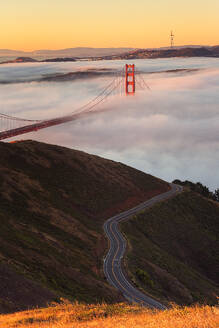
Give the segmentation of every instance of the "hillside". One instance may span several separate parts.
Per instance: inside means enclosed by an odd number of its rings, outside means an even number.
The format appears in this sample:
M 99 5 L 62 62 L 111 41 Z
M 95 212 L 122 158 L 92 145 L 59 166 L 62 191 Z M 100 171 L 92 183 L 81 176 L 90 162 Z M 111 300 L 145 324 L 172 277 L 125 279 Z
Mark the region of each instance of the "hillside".
M 133 51 L 132 53 L 125 55 L 127 59 L 133 59 L 156 58 L 160 58 L 181 57 L 206 57 L 217 56 L 217 53 L 211 48 L 199 47 L 201 48 L 191 48 L 187 47 L 189 48 L 184 48 L 176 49 L 178 48 L 168 49 L 144 50 L 145 49 Z
M 104 59 L 109 60 L 114 59 L 119 60 L 119 59 L 123 60 L 146 59 L 168 58 L 177 57 L 218 57 L 219 55 L 219 48 L 218 46 L 212 47 L 202 47 L 204 46 L 197 47 L 187 46 L 185 47 L 164 48 L 150 49 L 139 49 L 133 50 L 128 52 L 115 55 L 113 55 L 103 56 L 102 58 L 98 57 L 94 57 L 91 59 L 96 60 Z
M 101 50 L 101 49 L 97 50 L 90 48 L 82 50 L 77 51 L 73 49 L 68 49 L 61 51 L 56 52 L 42 51 L 43 52 L 26 53 L 25 57 L 23 53 L 17 58 L 10 58 L 11 56 L 5 61 L 3 57 L 0 64 L 18 63 L 33 62 L 72 62 L 80 60 L 94 60 L 92 61 L 101 60 L 123 60 L 146 59 L 171 58 L 176 57 L 219 57 L 219 46 L 210 47 L 204 46 L 186 46 L 184 47 L 165 48 L 149 49 L 129 49 L 123 48 L 119 49 L 115 49 L 115 51 L 112 49 Z M 0 54 L 1 56 L 1 49 Z
M 154 311 L 137 306 L 131 306 L 123 303 L 111 305 L 107 304 L 95 305 L 85 305 L 84 304 L 65 304 L 57 306 L 53 306 L 48 308 L 22 312 L 8 315 L 0 315 L 0 326 L 6 328 L 56 328 L 60 327 L 67 328 L 98 328 L 102 327 L 107 328 L 163 328 L 217 328 L 219 320 L 219 310 L 215 307 L 206 306 L 184 307 L 185 308 L 175 307 L 166 311 Z
M 118 293 L 106 283 L 102 269 L 102 260 L 107 248 L 107 243 L 103 233 L 102 225 L 107 218 L 114 214 L 132 207 L 156 194 L 166 191 L 170 187 L 167 183 L 122 164 L 107 160 L 78 151 L 31 141 L 26 141 L 18 143 L 0 143 L 0 241 L 0 313 L 11 312 L 37 306 L 44 306 L 49 302 L 56 300 L 61 296 L 73 300 L 84 301 L 90 303 L 104 300 L 108 302 L 114 302 L 123 299 Z
M 147 293 L 164 302 L 173 301 L 179 304 L 190 304 L 198 302 L 206 304 L 217 304 L 217 297 L 219 294 L 218 282 L 219 284 L 219 246 L 218 242 L 219 238 L 219 203 L 203 197 L 199 194 L 188 190 L 173 198 L 154 206 L 150 209 L 138 215 L 130 221 L 123 223 L 122 229 L 128 241 L 129 249 L 126 260 L 126 267 L 133 282 Z

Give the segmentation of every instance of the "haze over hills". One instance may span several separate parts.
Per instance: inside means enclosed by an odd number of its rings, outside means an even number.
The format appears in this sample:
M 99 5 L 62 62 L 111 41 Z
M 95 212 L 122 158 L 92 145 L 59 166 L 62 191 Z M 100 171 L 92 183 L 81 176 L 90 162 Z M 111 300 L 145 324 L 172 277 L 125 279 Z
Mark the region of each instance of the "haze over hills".
M 0 234 L 0 312 L 11 312 L 37 306 L 44 306 L 48 302 L 64 297 L 70 300 L 82 301 L 88 303 L 105 301 L 111 303 L 123 300 L 122 296 L 106 282 L 103 272 L 103 259 L 108 247 L 103 231 L 103 222 L 111 216 L 130 208 L 158 194 L 169 190 L 169 184 L 159 179 L 122 164 L 78 151 L 31 141 L 25 141 L 13 144 L 0 143 L 0 201 L 1 205 L 0 216 L 1 229 Z M 129 241 L 129 252 L 126 267 L 135 283 L 148 293 L 167 304 L 172 301 L 182 304 L 191 304 L 198 301 L 214 304 L 218 293 L 217 277 L 215 264 L 218 259 L 215 251 L 218 234 L 217 221 L 219 214 L 218 203 L 205 199 L 191 192 L 187 192 L 152 209 L 147 211 L 124 225 L 124 231 Z M 198 255 L 203 246 L 202 257 Z M 186 248 L 187 242 L 192 253 Z M 175 253 L 170 250 L 177 246 Z
M 118 54 L 135 50 L 134 48 L 101 48 L 81 47 L 77 47 L 75 48 L 71 48 L 56 50 L 38 50 L 29 52 L 21 51 L 6 49 L 0 49 L 0 56 L 18 56 L 39 57 L 48 57 L 46 58 L 55 57 L 80 57 L 78 58 L 85 57 L 102 56 Z
M 0 50 L 0 63 L 3 64 L 12 63 L 43 62 L 64 62 L 82 60 L 119 60 L 148 59 L 180 57 L 219 57 L 219 46 L 215 46 L 211 47 L 207 46 L 178 46 L 173 48 L 166 47 L 160 48 L 139 49 L 125 48 L 77 48 L 58 50 L 42 50 L 31 52 L 19 52 L 17 51 L 4 49 Z
M 51 57 L 57 56 L 57 57 L 61 56 L 72 57 L 86 57 L 101 56 L 114 55 L 126 52 L 135 51 L 133 50 L 138 50 L 138 48 L 123 48 L 125 47 L 117 48 L 103 48 L 83 47 L 73 47 L 75 48 L 70 48 L 54 50 L 44 49 L 32 51 L 26 51 L 7 49 L 0 49 L 0 56 L 33 56 L 31 57 L 40 56 Z M 175 49 L 188 48 L 197 48 L 204 47 L 208 48 L 208 46 L 202 45 L 185 45 L 181 46 L 178 46 L 174 47 Z M 159 48 L 146 48 L 146 50 L 162 50 L 169 49 L 169 47 L 163 47 Z

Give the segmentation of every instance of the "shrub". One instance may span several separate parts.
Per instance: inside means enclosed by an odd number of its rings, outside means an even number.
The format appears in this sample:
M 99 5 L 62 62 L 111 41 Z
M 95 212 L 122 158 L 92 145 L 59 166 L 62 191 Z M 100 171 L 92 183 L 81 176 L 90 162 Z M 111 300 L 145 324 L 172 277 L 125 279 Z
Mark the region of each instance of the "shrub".
M 154 287 L 154 283 L 151 279 L 149 274 L 145 271 L 141 269 L 138 268 L 136 271 L 136 274 L 139 280 L 145 284 L 146 284 L 152 288 Z

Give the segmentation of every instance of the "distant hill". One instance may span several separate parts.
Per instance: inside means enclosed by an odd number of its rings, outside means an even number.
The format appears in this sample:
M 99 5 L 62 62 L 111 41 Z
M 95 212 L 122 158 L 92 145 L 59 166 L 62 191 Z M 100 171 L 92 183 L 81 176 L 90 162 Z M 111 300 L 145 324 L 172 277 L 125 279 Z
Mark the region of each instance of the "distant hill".
M 219 47 L 198 47 L 200 48 L 192 47 L 183 48 L 185 47 L 181 48 L 163 49 L 154 49 L 150 50 L 146 49 L 140 49 L 118 56 L 114 56 L 113 60 L 114 59 L 151 59 L 161 58 L 182 57 L 218 57 L 219 55 Z
M 2 64 L 17 63 L 27 63 L 32 62 L 36 62 L 38 61 L 30 57 L 18 57 L 15 59 L 6 61 L 1 63 Z
M 29 57 L 17 57 L 17 58 L 4 61 L 0 62 L 0 64 L 20 63 L 24 63 L 39 62 L 73 62 L 77 60 L 77 58 L 67 57 L 61 58 L 63 57 L 56 58 L 52 58 L 41 60 L 37 60 L 33 58 Z
M 44 49 L 27 52 L 18 50 L 4 49 L 0 49 L 0 56 L 11 57 L 9 56 L 18 57 L 34 57 L 32 58 L 39 57 L 49 58 L 64 57 L 77 57 L 81 58 L 86 57 L 91 57 L 116 55 L 124 53 L 127 53 L 131 51 L 140 50 L 135 48 L 103 48 L 81 47 L 74 47 L 76 48 L 71 48 L 56 50 L 48 50 Z M 201 47 L 210 48 L 219 48 L 219 46 L 209 47 L 210 46 L 192 45 L 186 45 L 182 46 L 177 46 L 173 49 L 194 48 L 203 48 Z M 160 48 L 147 48 L 143 50 L 153 51 L 168 50 L 170 47 L 162 47 Z
M 75 48 L 71 48 L 56 50 L 39 50 L 28 52 L 20 51 L 5 49 L 0 49 L 0 56 L 4 56 L 8 57 L 9 56 L 22 57 L 24 56 L 36 58 L 41 57 L 47 58 L 64 57 L 91 57 L 121 54 L 121 53 L 128 52 L 134 50 L 133 48 L 101 48 L 81 47 L 77 47 Z
M 107 160 L 78 151 L 31 141 L 26 141 L 14 144 L 0 143 L 0 248 L 0 312 L 11 312 L 35 306 L 44 306 L 49 302 L 60 297 L 87 302 L 114 302 L 124 299 L 105 280 L 102 267 L 104 254 L 107 249 L 107 242 L 104 237 L 102 225 L 105 220 L 112 215 L 132 207 L 154 195 L 168 190 L 169 185 L 165 182 L 122 164 Z
M 46 62 L 73 62 L 79 60 L 122 60 L 145 59 L 167 58 L 178 57 L 219 57 L 219 46 L 210 47 L 186 46 L 169 48 L 147 49 L 138 49 L 120 48 L 110 49 L 81 48 L 65 49 L 60 51 L 44 50 L 31 53 L 26 53 L 25 57 L 23 52 L 21 57 L 16 58 L 10 57 L 5 60 L 3 59 L 7 57 L 2 57 L 0 62 L 1 64 L 10 63 L 35 62 L 33 61 Z M 2 53 L 6 53 L 5 49 Z M 1 55 L 1 49 L 0 51 L 0 57 Z
M 8 49 L 0 49 L 0 56 L 21 56 L 26 54 L 29 52 L 21 51 L 14 50 Z

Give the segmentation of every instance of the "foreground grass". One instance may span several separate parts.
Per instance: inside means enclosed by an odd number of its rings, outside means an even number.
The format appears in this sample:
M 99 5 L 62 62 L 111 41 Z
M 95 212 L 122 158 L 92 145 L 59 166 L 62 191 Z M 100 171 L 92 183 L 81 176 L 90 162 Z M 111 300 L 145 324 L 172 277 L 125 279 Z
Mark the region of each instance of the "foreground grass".
M 0 315 L 0 327 L 5 328 L 60 328 L 58 327 L 66 328 L 94 327 L 134 328 L 142 327 L 149 328 L 202 328 L 214 328 L 219 327 L 219 308 L 207 306 L 179 307 L 175 307 L 169 310 L 163 311 L 155 311 L 142 308 L 138 306 L 132 306 L 121 303 L 120 304 L 108 305 L 107 304 L 99 305 L 68 304 L 52 306 L 47 308 L 15 313 L 16 314 Z

